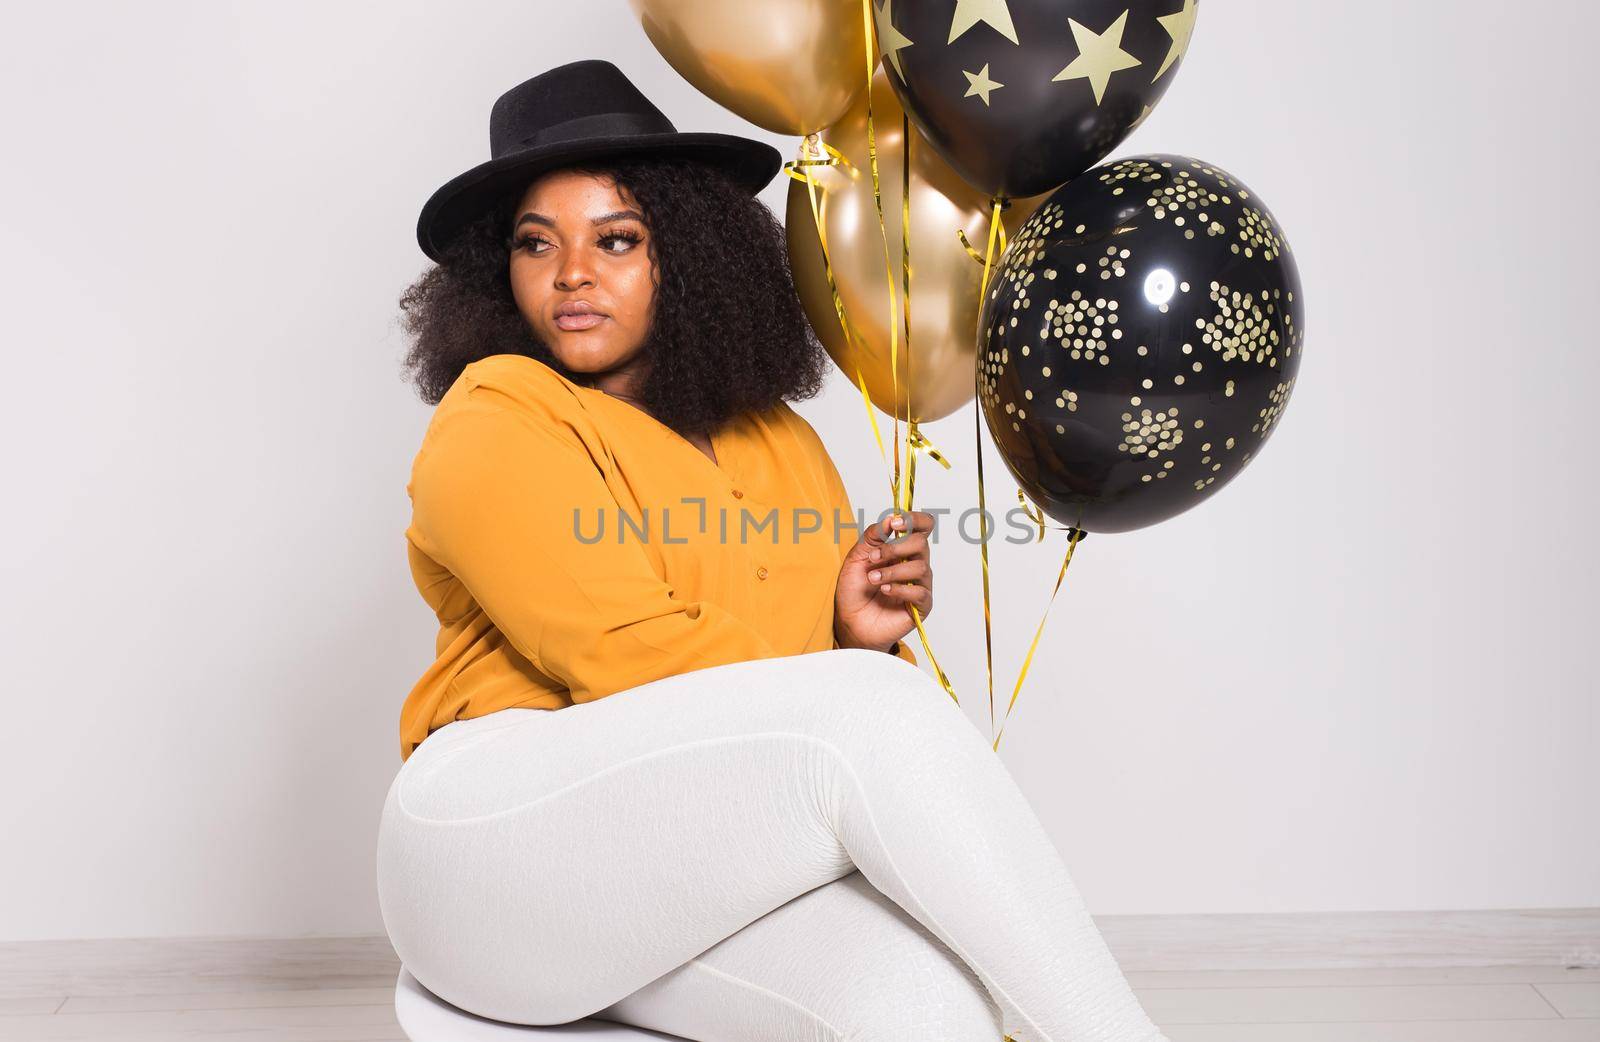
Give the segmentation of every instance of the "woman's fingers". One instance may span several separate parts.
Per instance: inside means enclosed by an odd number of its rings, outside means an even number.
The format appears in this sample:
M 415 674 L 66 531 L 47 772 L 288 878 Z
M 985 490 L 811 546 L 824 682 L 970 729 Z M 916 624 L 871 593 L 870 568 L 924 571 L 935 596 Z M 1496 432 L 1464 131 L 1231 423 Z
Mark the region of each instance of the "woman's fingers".
M 869 560 L 876 564 L 887 564 L 899 559 L 903 559 L 918 555 L 927 556 L 929 547 L 929 537 L 927 532 L 920 531 L 880 544 L 875 544 L 869 554 Z
M 868 572 L 869 581 L 880 584 L 898 582 L 923 582 L 931 579 L 931 569 L 928 561 L 923 557 L 879 567 L 875 567 Z
M 893 540 L 883 545 L 875 560 L 885 563 L 918 555 L 926 555 L 929 543 L 927 533 L 918 532 L 900 539 Z
M 874 548 L 881 548 L 888 542 L 892 533 L 901 530 L 895 526 L 895 515 L 891 515 L 878 522 L 868 526 L 861 540 L 868 546 Z
M 925 616 L 931 612 L 933 600 L 932 590 L 929 586 L 909 583 L 895 583 L 879 587 L 880 594 L 898 602 L 916 606 L 919 612 Z
M 933 515 L 923 511 L 911 511 L 907 513 L 891 513 L 882 520 L 868 527 L 864 540 L 873 547 L 882 546 L 889 542 L 892 533 L 923 533 L 931 530 L 934 523 Z

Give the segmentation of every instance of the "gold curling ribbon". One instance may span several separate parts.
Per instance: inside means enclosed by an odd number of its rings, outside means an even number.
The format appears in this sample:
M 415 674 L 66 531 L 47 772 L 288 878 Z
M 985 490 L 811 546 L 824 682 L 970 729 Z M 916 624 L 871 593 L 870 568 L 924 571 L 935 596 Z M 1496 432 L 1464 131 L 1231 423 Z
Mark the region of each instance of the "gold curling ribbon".
M 851 167 L 848 158 L 813 133 L 802 144 L 802 158 L 785 163 L 782 170 L 790 177 L 807 185 L 809 200 L 823 258 L 824 271 L 836 313 L 847 341 L 864 342 L 865 338 L 850 321 L 838 289 L 820 210 L 819 194 L 825 195 L 827 189 L 803 168 L 836 165 Z M 888 453 L 863 374 L 858 364 L 855 368 L 856 383 L 861 394 L 865 410 L 882 458 L 887 468 L 889 461 Z M 951 464 L 912 421 L 908 429 L 908 438 L 912 449 L 926 452 L 948 470 Z M 825 157 L 816 156 L 817 150 L 825 150 Z M 891 481 L 891 493 L 896 488 Z
M 911 405 L 912 369 L 913 361 L 911 319 L 910 210 L 912 143 L 911 130 L 908 115 L 902 110 L 902 197 L 901 220 L 902 242 L 902 319 L 907 359 L 907 416 L 908 431 L 906 444 L 907 474 L 905 485 L 905 510 L 911 510 L 914 461 L 910 445 L 910 434 L 913 412 Z M 870 95 L 871 85 L 872 59 L 869 49 L 867 89 Z M 898 422 L 898 392 L 896 387 L 896 418 Z M 871 0 L 864 0 L 864 4 L 870 9 Z
M 1082 531 L 1071 526 L 1047 524 L 1042 510 L 1028 501 L 1019 487 L 1017 488 L 1017 497 L 1021 508 L 1028 517 L 1039 525 L 1039 541 L 1043 540 L 1045 527 L 1069 532 L 1076 531 Z M 1087 533 L 1083 532 L 1080 538 L 1087 538 Z
M 908 439 L 913 449 L 924 452 L 943 466 L 947 470 L 951 468 L 951 463 L 939 451 L 916 424 L 916 421 L 911 421 L 911 428 L 908 432 Z
M 827 191 L 809 172 L 808 167 L 838 165 L 853 167 L 845 156 L 814 133 L 805 137 L 800 158 L 784 164 L 783 169 L 788 176 L 805 184 L 822 255 L 827 283 L 846 340 L 861 343 L 866 340 L 849 320 L 834 274 L 818 194 Z M 889 491 L 897 510 L 910 510 L 914 473 L 915 451 L 926 451 L 948 470 L 951 465 L 910 419 L 908 402 L 906 455 L 908 460 L 906 479 L 902 485 L 900 465 L 899 414 L 896 408 L 895 455 Z M 874 54 L 870 0 L 863 0 L 866 51 L 868 140 L 876 205 L 884 246 L 890 296 L 889 307 L 894 312 L 895 294 L 879 181 L 871 100 L 871 84 Z M 917 608 L 908 604 L 923 647 L 946 693 L 959 704 L 959 699 L 935 655 Z M 888 466 L 888 453 L 860 365 L 855 366 L 855 377 L 880 454 Z M 903 234 L 902 268 L 904 281 L 907 352 L 910 346 L 910 266 L 908 234 Z M 909 231 L 909 118 L 903 116 L 907 155 L 904 163 L 902 220 L 903 232 Z M 891 322 L 891 370 L 895 399 L 898 403 L 898 344 L 896 323 Z
M 978 252 L 970 243 L 963 229 L 958 228 L 955 234 L 971 258 L 979 264 L 985 264 L 985 258 L 983 254 Z
M 804 139 L 800 158 L 784 164 L 783 170 L 788 176 L 805 184 L 823 259 L 824 271 L 833 304 L 847 342 L 864 342 L 864 338 L 850 321 L 838 289 L 826 236 L 819 195 L 827 191 L 806 168 L 832 165 L 853 166 L 843 154 L 813 133 Z M 856 381 L 862 395 L 869 422 L 883 460 L 888 466 L 888 455 L 862 372 L 857 365 Z M 818 156 L 818 148 L 824 153 Z
M 1077 545 L 1086 535 L 1081 529 L 1073 527 L 1068 529 L 1069 533 L 1068 546 L 1051 595 L 1039 622 L 1018 676 L 1000 731 L 996 736 L 993 743 L 993 750 L 997 752 L 1001 737 L 1003 737 L 1004 727 L 1019 696 L 1021 688 L 1038 645 L 1050 608 L 1053 604 Z
M 1019 487 L 1016 496 L 1025 514 L 1039 526 L 1039 541 L 1043 540 L 1046 527 L 1061 528 L 1069 532 L 1069 543 L 1055 584 L 1020 670 L 1001 726 L 993 741 L 993 749 L 997 752 L 1005 725 L 1016 703 L 1038 645 L 1050 608 L 1053 604 L 1077 545 L 1086 535 L 1079 527 L 1046 525 L 1042 509 L 1030 505 Z M 981 525 L 986 528 L 979 547 L 982 566 L 985 636 L 992 731 L 994 726 L 993 685 L 992 618 L 987 538 L 986 496 L 983 481 L 981 426 L 981 386 L 975 386 L 975 453 Z M 962 231 L 958 229 L 957 235 L 970 254 L 984 264 L 979 293 L 979 322 L 981 326 L 998 236 L 1001 253 L 1005 250 L 1005 234 L 999 216 L 1008 201 L 999 195 L 992 197 L 989 235 L 985 254 L 980 259 Z M 975 382 L 981 372 L 980 365 L 975 367 Z M 974 334 L 981 337 L 986 332 L 980 329 Z
M 911 369 L 914 359 L 911 335 L 911 261 L 909 244 L 911 231 L 910 206 L 913 135 L 908 115 L 902 110 L 902 310 L 907 358 L 907 378 L 908 382 L 905 489 L 904 508 L 908 514 L 913 508 L 916 459 L 916 451 L 925 448 L 932 451 L 934 458 L 948 469 L 950 465 L 932 446 L 913 417 L 910 399 Z M 941 686 L 958 706 L 960 701 L 951 682 L 935 656 L 920 614 L 915 605 L 907 605 L 923 648 Z M 867 91 L 870 99 L 872 64 L 872 56 L 869 44 Z M 864 0 L 865 9 L 870 10 L 871 0 Z
M 922 433 L 914 420 L 908 420 L 907 487 L 906 503 L 908 512 L 913 502 L 917 451 L 925 451 L 948 470 L 951 465 Z M 951 683 L 934 654 L 920 615 L 914 605 L 908 605 L 920 640 L 941 685 L 949 696 L 959 705 L 959 698 Z
M 1042 541 L 1044 537 L 1044 531 L 1046 526 L 1042 510 L 1034 506 L 1027 501 L 1022 491 L 1019 487 L 1016 491 L 1019 504 L 1024 513 L 1038 525 L 1039 529 L 1038 541 Z
M 807 135 L 802 144 L 800 157 L 783 164 L 783 172 L 806 185 L 823 258 L 825 274 L 834 306 L 847 342 L 864 339 L 850 322 L 837 286 L 821 213 L 818 193 L 825 190 L 807 168 L 818 166 L 841 165 L 847 167 L 852 166 L 844 155 L 814 134 Z M 880 436 L 880 453 L 882 448 Z
M 981 265 L 986 263 L 985 255 L 977 251 L 970 243 L 963 229 L 957 228 L 956 236 L 973 260 Z M 999 251 L 1002 255 L 1007 250 L 1008 242 L 1003 223 L 999 229 Z M 980 307 L 983 302 L 980 298 Z M 1006 207 L 1004 203 L 1002 209 Z
M 902 491 L 898 380 L 899 325 L 895 318 L 897 300 L 893 267 L 888 241 L 882 201 L 879 168 L 875 138 L 875 120 L 872 107 L 872 80 L 876 55 L 872 0 L 862 0 L 862 9 L 865 49 L 865 103 L 868 151 L 875 205 L 884 252 L 888 293 L 891 371 L 894 426 L 894 459 L 890 484 L 891 500 L 897 511 L 902 509 Z M 907 177 L 909 173 L 908 155 L 902 155 Z
M 900 430 L 898 360 L 898 324 L 893 318 L 895 310 L 895 282 L 883 206 L 875 137 L 875 120 L 872 109 L 872 83 L 876 54 L 872 0 L 862 0 L 864 37 L 866 118 L 868 149 L 876 210 L 884 251 L 891 320 L 889 326 L 895 448 L 891 495 L 896 511 L 905 514 L 910 513 L 915 457 L 911 447 L 928 444 L 925 437 L 912 439 L 915 428 L 909 399 L 907 405 L 907 438 L 904 450 L 907 460 L 904 481 L 901 468 L 902 450 Z M 902 114 L 902 267 L 903 301 L 902 311 L 909 367 L 911 363 L 910 325 L 910 179 L 912 139 L 908 115 Z M 919 639 L 943 689 L 959 706 L 959 698 L 934 653 L 917 607 L 908 605 Z
M 974 366 L 975 396 L 975 453 L 978 499 L 980 511 L 980 559 L 981 563 L 987 684 L 991 730 L 995 729 L 992 630 L 992 615 L 988 545 L 988 518 L 983 473 L 982 433 L 982 408 L 980 376 L 982 370 L 981 345 L 979 363 Z M 999 217 L 1004 199 L 998 195 L 991 198 L 990 226 L 979 291 L 978 322 L 980 326 L 992 266 L 997 232 L 1001 223 Z M 958 229 L 957 235 L 973 254 L 963 231 Z M 974 329 L 974 337 L 982 336 L 981 331 Z

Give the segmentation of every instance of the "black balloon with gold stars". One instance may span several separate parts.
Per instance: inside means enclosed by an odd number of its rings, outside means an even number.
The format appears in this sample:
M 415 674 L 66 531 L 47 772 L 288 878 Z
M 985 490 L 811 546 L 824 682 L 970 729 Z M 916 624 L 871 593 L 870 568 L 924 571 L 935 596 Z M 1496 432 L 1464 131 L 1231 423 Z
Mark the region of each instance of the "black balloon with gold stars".
M 1095 167 L 1055 191 L 1018 231 L 991 277 L 978 330 L 977 382 L 980 407 L 998 449 L 1021 489 L 1056 521 L 1090 532 L 1124 532 L 1157 523 L 1199 504 L 1235 477 L 1277 427 L 1294 387 L 1306 327 L 1301 283 L 1290 247 L 1272 213 L 1248 187 L 1225 171 L 1186 156 L 1150 153 Z
M 891 85 L 908 115 L 936 151 L 969 183 L 988 195 L 1023 198 L 1051 190 L 1103 159 L 1147 116 L 1177 76 L 1196 24 L 1199 0 L 873 0 L 877 43 Z

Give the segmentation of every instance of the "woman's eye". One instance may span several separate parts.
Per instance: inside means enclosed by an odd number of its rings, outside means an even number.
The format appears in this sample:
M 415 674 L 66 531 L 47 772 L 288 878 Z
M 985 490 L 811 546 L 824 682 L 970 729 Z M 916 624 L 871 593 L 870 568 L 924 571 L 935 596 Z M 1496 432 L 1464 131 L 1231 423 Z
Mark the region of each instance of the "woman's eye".
M 608 252 L 621 253 L 627 252 L 635 244 L 639 241 L 639 236 L 631 232 L 612 232 L 601 237 L 600 242 Z M 613 243 L 621 242 L 625 245 L 620 249 L 613 248 Z
M 534 236 L 524 236 L 516 241 L 516 247 L 520 250 L 530 253 L 536 254 L 544 251 L 534 250 L 534 246 L 545 241 L 541 238 Z

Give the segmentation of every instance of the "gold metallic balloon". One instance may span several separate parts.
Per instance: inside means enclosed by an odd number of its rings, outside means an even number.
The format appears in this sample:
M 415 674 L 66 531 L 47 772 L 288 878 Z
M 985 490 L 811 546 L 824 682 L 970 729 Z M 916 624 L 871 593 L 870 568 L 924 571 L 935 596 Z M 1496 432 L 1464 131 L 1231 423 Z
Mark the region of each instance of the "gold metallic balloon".
M 908 418 L 922 424 L 951 414 L 973 397 L 979 286 L 983 269 L 956 234 L 961 229 L 981 258 L 989 238 L 989 199 L 960 179 L 912 125 L 910 233 L 911 253 L 911 352 L 908 356 L 903 334 L 897 342 L 899 400 L 890 366 L 890 323 L 900 323 L 904 305 L 898 297 L 891 316 L 883 240 L 876 210 L 866 134 L 865 92 L 846 114 L 821 136 L 852 164 L 806 167 L 819 183 L 819 204 L 834 276 L 848 318 L 859 337 L 847 341 L 833 302 L 806 184 L 791 182 L 786 207 L 786 234 L 795 283 L 809 321 L 841 370 L 855 383 L 858 366 L 872 402 L 886 412 Z M 903 285 L 901 219 L 904 145 L 901 108 L 881 68 L 872 81 L 872 108 L 882 199 L 896 294 Z M 1010 237 L 1047 194 L 1013 201 L 1002 213 L 1002 225 Z M 998 267 L 1000 254 L 997 241 L 993 266 Z
M 649 39 L 679 74 L 713 100 L 760 127 L 780 134 L 807 135 L 834 123 L 862 90 L 867 63 L 861 0 L 629 0 Z

